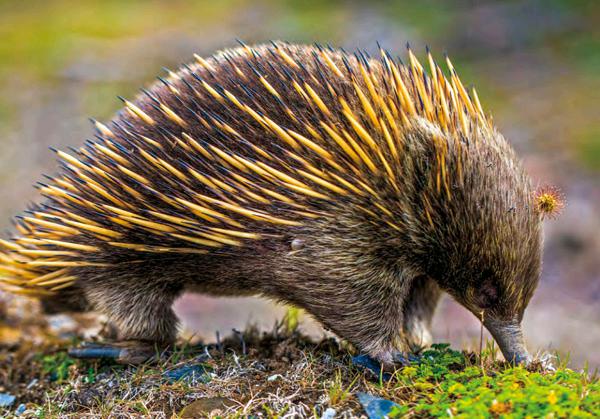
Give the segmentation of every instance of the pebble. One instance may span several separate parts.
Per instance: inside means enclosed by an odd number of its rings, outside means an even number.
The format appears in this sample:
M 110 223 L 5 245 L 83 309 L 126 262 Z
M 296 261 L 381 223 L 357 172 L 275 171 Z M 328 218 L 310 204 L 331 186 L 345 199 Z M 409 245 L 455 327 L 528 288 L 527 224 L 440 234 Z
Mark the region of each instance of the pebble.
M 222 397 L 208 397 L 198 399 L 188 405 L 181 410 L 179 414 L 179 418 L 194 418 L 210 416 L 212 417 L 212 413 L 223 412 L 229 407 L 234 406 L 236 403 L 232 400 Z
M 335 409 L 331 408 L 327 408 L 321 417 L 321 419 L 333 419 L 337 413 Z
M 391 401 L 383 398 L 377 397 L 367 393 L 361 392 L 357 393 L 357 397 L 369 419 L 383 419 L 387 417 L 392 411 L 394 407 L 401 407 L 396 403 Z
M 14 402 L 16 398 L 15 396 L 8 393 L 0 393 L 0 407 L 10 407 Z
M 18 416 L 22 415 L 26 410 L 26 405 L 24 404 L 20 404 L 15 411 L 15 415 Z

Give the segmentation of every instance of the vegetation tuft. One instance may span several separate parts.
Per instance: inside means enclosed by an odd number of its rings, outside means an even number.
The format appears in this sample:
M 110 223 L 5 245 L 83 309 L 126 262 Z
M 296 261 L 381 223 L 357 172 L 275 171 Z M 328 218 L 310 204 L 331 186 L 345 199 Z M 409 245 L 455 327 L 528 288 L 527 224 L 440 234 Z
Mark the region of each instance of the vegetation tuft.
M 452 350 L 446 344 L 439 344 L 424 353 L 419 361 L 394 373 L 392 384 L 394 389 L 409 388 L 410 396 L 402 401 L 401 406 L 395 409 L 392 416 L 399 417 L 409 414 L 420 416 L 481 417 L 487 416 L 504 417 L 596 417 L 600 414 L 600 384 L 596 376 L 591 376 L 586 372 L 576 372 L 561 365 L 554 371 L 545 371 L 540 363 L 529 369 L 521 367 L 512 367 L 491 357 L 494 351 L 483 353 L 481 357 Z

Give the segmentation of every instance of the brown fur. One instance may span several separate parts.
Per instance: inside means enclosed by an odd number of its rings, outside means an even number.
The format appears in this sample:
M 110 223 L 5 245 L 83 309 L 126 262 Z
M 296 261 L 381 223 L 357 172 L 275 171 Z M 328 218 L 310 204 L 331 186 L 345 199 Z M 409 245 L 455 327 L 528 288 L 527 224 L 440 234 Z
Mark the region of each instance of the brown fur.
M 246 241 L 243 246 L 223 246 L 205 254 L 142 252 L 106 245 L 107 239 L 84 233 L 79 242 L 102 248 L 100 252 L 85 254 L 82 260 L 111 266 L 79 266 L 69 270 L 78 279 L 73 287 L 60 291 L 62 298 L 88 302 L 118 325 L 122 338 L 168 343 L 176 337 L 177 321 L 170 305 L 185 290 L 215 295 L 260 295 L 301 306 L 331 330 L 382 361 L 390 363 L 394 353 L 417 350 L 430 343 L 430 321 L 442 290 L 477 315 L 483 310 L 489 318 L 519 321 L 538 281 L 540 265 L 540 219 L 533 207 L 531 185 L 509 145 L 492 127 L 480 124 L 469 114 L 469 131 L 445 129 L 421 116 L 409 116 L 410 124 L 403 124 L 399 158 L 393 162 L 393 180 L 387 172 L 369 173 L 363 164 L 360 177 L 378 196 L 350 194 L 332 199 L 303 198 L 301 202 L 316 216 L 304 217 L 284 202 L 250 203 L 251 208 L 300 222 L 293 226 L 264 223 L 232 213 L 250 231 L 261 233 L 261 240 Z M 267 161 L 247 144 L 255 144 L 290 167 L 302 167 L 285 153 L 285 146 L 275 133 L 225 100 L 212 96 L 201 83 L 205 82 L 220 92 L 225 89 L 279 125 L 310 137 L 305 124 L 318 128 L 324 113 L 296 92 L 289 80 L 308 81 L 325 103 L 337 128 L 351 130 L 331 86 L 367 127 L 369 121 L 348 79 L 342 79 L 318 58 L 323 52 L 315 47 L 277 45 L 273 47 L 242 48 L 222 53 L 208 60 L 209 65 L 194 65 L 135 99 L 134 103 L 155 121 L 151 125 L 130 111 L 122 111 L 108 126 L 115 140 L 100 132 L 101 140 L 117 143 L 137 173 L 150 180 L 152 190 L 122 174 L 120 179 L 144 197 L 140 202 L 130 198 L 142 215 L 153 209 L 172 215 L 193 216 L 165 203 L 164 197 L 181 197 L 192 202 L 197 194 L 236 201 L 240 195 L 214 190 L 195 180 L 186 184 L 142 159 L 138 149 L 145 149 L 183 171 L 190 166 L 203 173 L 229 180 L 236 169 L 222 162 L 216 163 L 184 149 L 175 141 L 185 132 L 198 141 L 256 161 Z M 154 233 L 145 228 L 119 226 L 87 204 L 78 205 L 52 197 L 41 210 L 58 207 L 108 226 L 123 235 L 119 242 L 174 248 L 194 246 L 168 235 Z M 334 51 L 326 52 L 344 75 L 359 74 L 359 64 L 364 61 L 383 90 L 390 92 L 383 62 Z M 87 165 L 113 167 L 115 161 L 90 149 L 76 156 Z M 300 153 L 317 168 L 326 172 L 332 169 L 306 150 Z M 276 101 L 256 76 L 262 73 L 282 98 Z M 184 128 L 160 110 L 162 103 L 187 123 Z M 416 99 L 414 73 L 405 69 L 402 74 Z M 300 67 L 289 66 L 276 52 L 283 47 Z M 110 202 L 81 189 L 81 196 L 88 202 Z M 225 123 L 245 140 L 214 127 Z M 67 167 L 62 172 L 77 186 L 77 174 Z M 116 184 L 107 186 L 119 196 L 127 196 Z M 370 130 L 377 143 L 384 144 L 384 137 Z M 163 150 L 148 144 L 144 137 L 162 144 Z M 357 76 L 359 88 L 369 90 L 363 79 Z M 299 195 L 279 188 L 295 201 Z M 255 182 L 265 182 L 254 174 L 248 176 Z M 327 148 L 339 155 L 330 139 Z M 284 171 L 285 165 L 276 161 L 272 164 Z M 285 109 L 290 109 L 297 119 L 292 119 Z M 439 155 L 446 164 L 441 170 Z M 345 178 L 362 188 L 352 177 Z

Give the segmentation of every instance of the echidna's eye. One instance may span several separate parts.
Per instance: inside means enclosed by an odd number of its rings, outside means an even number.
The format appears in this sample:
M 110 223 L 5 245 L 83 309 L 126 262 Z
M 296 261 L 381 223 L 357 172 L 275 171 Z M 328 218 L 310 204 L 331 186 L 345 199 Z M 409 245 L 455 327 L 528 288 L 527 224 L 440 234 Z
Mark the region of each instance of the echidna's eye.
M 478 306 L 482 309 L 488 309 L 494 306 L 497 302 L 499 298 L 499 291 L 497 283 L 493 279 L 489 277 L 484 277 L 483 281 L 478 285 L 475 291 L 475 299 Z

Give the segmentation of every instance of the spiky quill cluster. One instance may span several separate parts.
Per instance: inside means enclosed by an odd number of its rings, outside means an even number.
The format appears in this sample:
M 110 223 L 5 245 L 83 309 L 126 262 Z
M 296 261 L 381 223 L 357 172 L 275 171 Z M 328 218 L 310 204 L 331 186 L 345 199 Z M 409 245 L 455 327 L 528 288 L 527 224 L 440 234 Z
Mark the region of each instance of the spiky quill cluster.
M 535 192 L 535 199 L 536 209 L 544 219 L 546 217 L 554 219 L 559 216 L 565 205 L 565 199 L 563 194 L 558 188 L 551 186 L 542 186 Z
M 61 163 L 61 173 L 38 186 L 46 200 L 16 220 L 17 237 L 1 241 L 0 266 L 2 289 L 18 293 L 48 296 L 77 282 L 77 268 L 143 262 L 142 254 L 201 254 L 222 252 L 281 235 L 313 219 L 332 214 L 331 202 L 354 204 L 366 217 L 401 232 L 405 227 L 384 195 L 390 190 L 402 195 L 397 174 L 401 168 L 407 133 L 423 125 L 434 135 L 435 151 L 431 172 L 423 181 L 429 192 L 424 195 L 423 222 L 436 229 L 430 202 L 437 195 L 451 201 L 453 186 L 462 182 L 461 160 L 476 146 L 483 133 L 495 130 L 483 111 L 475 90 L 467 91 L 448 59 L 449 76 L 445 75 L 428 52 L 429 75 L 409 48 L 407 66 L 395 60 L 383 49 L 379 60 L 360 52 L 350 56 L 343 51 L 320 47 L 298 47 L 280 43 L 252 48 L 245 45 L 205 59 L 195 55 L 196 61 L 163 79 L 133 102 L 125 100 L 123 113 L 108 125 L 94 122 L 98 134 L 82 148 L 68 152 L 56 151 Z M 465 148 L 454 151 L 450 162 L 449 147 Z M 449 144 L 448 137 L 460 139 Z M 112 259 L 105 258 L 109 248 Z M 454 167 L 451 177 L 448 164 Z

